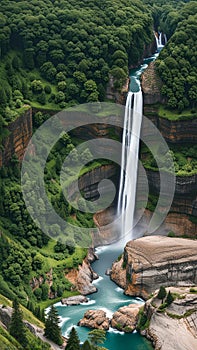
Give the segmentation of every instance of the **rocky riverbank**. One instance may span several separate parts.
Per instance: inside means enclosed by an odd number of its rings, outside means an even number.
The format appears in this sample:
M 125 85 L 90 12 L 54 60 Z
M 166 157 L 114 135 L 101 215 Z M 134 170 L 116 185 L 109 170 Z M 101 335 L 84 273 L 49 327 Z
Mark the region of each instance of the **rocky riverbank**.
M 93 280 L 97 279 L 99 276 L 95 273 L 91 267 L 91 263 L 98 258 L 94 252 L 95 251 L 91 248 L 90 248 L 87 255 L 82 264 L 78 266 L 78 269 L 73 269 L 66 274 L 66 278 L 71 282 L 73 286 L 72 290 L 76 290 L 83 296 L 97 292 L 97 288 L 92 284 Z
M 144 310 L 144 319 L 146 323 L 143 330 L 141 330 L 141 334 L 144 335 L 154 343 L 155 350 L 193 350 L 197 348 L 197 288 L 179 287 L 180 288 L 171 287 L 166 289 L 167 293 L 170 289 L 170 291 L 175 300 L 171 304 L 165 307 L 165 304 L 161 305 L 161 301 L 157 297 L 158 291 L 155 292 L 154 296 L 145 303 Z

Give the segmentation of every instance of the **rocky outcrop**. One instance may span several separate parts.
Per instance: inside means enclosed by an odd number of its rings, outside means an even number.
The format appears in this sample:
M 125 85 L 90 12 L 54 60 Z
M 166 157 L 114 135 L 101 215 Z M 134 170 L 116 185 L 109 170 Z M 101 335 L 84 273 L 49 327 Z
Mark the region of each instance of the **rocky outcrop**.
M 98 274 L 94 272 L 92 268 L 91 269 L 90 260 L 92 263 L 95 259 L 99 258 L 94 254 L 94 252 L 92 248 L 90 248 L 86 258 L 84 260 L 82 264 L 78 266 L 78 269 L 73 269 L 66 274 L 66 278 L 72 283 L 74 289 L 84 296 L 85 295 L 91 294 L 97 292 L 97 288 L 92 284 L 93 280 L 97 279 L 99 277 Z
M 80 326 L 82 326 L 97 329 L 108 330 L 109 328 L 110 320 L 107 318 L 106 313 L 105 311 L 101 310 L 88 310 L 84 315 L 83 319 L 80 320 L 78 324 Z
M 147 299 L 149 295 L 162 285 L 169 286 L 191 285 L 197 283 L 197 275 L 196 271 L 197 257 L 196 253 L 197 249 L 197 241 L 187 239 L 175 238 L 171 238 L 163 236 L 147 236 L 127 243 L 124 253 L 124 261 L 126 281 L 125 286 L 124 284 L 125 293 L 132 296 L 138 296 Z M 113 281 L 120 285 L 120 280 L 117 274 L 113 274 L 117 267 L 117 262 L 113 264 L 111 277 Z
M 144 330 L 140 333 L 144 335 L 149 339 L 151 339 L 156 350 L 193 350 L 197 348 L 197 294 L 190 292 L 193 290 L 189 288 L 177 288 L 171 287 L 166 290 L 170 290 L 175 299 L 170 305 L 163 308 L 163 310 L 160 309 L 161 301 L 157 299 L 157 291 L 152 298 L 145 303 L 144 313 L 148 321 L 148 327 Z
M 61 301 L 62 305 L 70 306 L 71 305 L 79 305 L 79 304 L 88 302 L 88 300 L 85 296 L 81 295 L 76 295 L 78 296 L 67 297 L 69 298 L 63 298 Z
M 7 165 L 10 160 L 14 154 L 16 154 L 19 160 L 20 161 L 21 161 L 24 155 L 27 146 L 29 142 L 32 135 L 32 111 L 30 107 L 29 108 L 23 115 L 18 117 L 17 119 L 10 123 L 7 127 L 7 136 L 3 139 L 1 151 L 0 149 L 0 167 L 3 165 Z
M 117 285 L 124 289 L 126 285 L 127 281 L 126 280 L 125 265 L 124 267 L 123 256 L 119 261 L 115 262 L 112 267 L 110 276 L 112 280 L 116 282 Z
M 113 315 L 111 322 L 111 326 L 121 331 L 123 331 L 127 333 L 132 332 L 136 327 L 138 320 L 138 318 L 139 310 L 141 306 L 136 304 L 130 304 L 130 305 L 122 307 L 116 311 Z
M 78 291 L 83 295 L 87 295 L 93 293 L 94 293 L 98 290 L 97 289 L 91 282 L 99 277 L 92 269 L 90 265 L 87 261 L 83 261 L 82 265 L 78 267 L 78 274 L 76 282 L 77 288 Z
M 156 73 L 155 62 L 151 62 L 148 67 L 144 72 L 141 77 L 141 83 L 144 99 L 144 104 L 148 104 L 163 103 L 165 102 L 165 100 L 161 94 L 162 81 Z

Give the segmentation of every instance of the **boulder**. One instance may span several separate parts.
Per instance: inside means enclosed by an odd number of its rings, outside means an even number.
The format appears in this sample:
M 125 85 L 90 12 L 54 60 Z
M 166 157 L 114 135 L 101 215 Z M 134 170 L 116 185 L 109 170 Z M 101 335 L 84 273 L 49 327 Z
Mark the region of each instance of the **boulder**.
M 111 325 L 112 327 L 125 332 L 132 332 L 136 327 L 138 319 L 139 310 L 141 306 L 141 305 L 134 304 L 130 304 L 130 305 L 122 307 L 114 313 L 111 321 Z
M 69 298 L 63 298 L 61 301 L 62 304 L 65 305 L 69 306 L 70 305 L 78 305 L 82 303 L 88 302 L 88 298 L 84 297 L 86 296 L 80 295 L 76 295 L 78 296 L 67 297 Z
M 109 330 L 110 321 L 109 318 L 106 317 L 106 312 L 102 310 L 88 310 L 84 315 L 83 319 L 81 319 L 77 325 L 95 329 Z

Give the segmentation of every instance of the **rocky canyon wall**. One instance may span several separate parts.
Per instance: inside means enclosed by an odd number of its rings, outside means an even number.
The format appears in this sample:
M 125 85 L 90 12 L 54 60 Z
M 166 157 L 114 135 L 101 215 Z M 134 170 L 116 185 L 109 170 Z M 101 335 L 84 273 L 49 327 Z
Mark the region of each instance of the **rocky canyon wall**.
M 132 241 L 128 242 L 125 248 L 122 261 L 115 262 L 112 267 L 111 278 L 112 280 L 125 289 L 125 293 L 129 295 L 141 297 L 147 299 L 149 295 L 161 286 L 182 286 L 193 285 L 197 283 L 196 265 L 197 261 L 196 250 L 197 252 L 197 242 L 188 239 L 174 238 L 153 235 L 145 237 Z
M 25 152 L 27 146 L 32 135 L 32 110 L 30 107 L 23 115 L 18 117 L 16 120 L 9 124 L 7 128 L 8 130 L 8 135 L 3 141 L 2 148 L 0 151 L 0 167 L 3 165 L 7 165 L 14 154 L 16 154 L 19 160 L 20 161 L 21 161 Z

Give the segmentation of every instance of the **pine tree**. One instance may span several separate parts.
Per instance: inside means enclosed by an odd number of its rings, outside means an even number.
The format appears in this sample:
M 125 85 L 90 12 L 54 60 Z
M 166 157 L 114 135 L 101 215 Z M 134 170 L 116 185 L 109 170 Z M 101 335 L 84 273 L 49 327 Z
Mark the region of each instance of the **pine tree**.
M 68 341 L 66 346 L 66 350 L 80 350 L 80 343 L 76 329 L 73 327 L 70 333 Z
M 85 350 L 92 350 L 93 349 L 91 345 L 87 339 L 82 346 L 82 348 L 80 349 Z
M 45 336 L 54 342 L 59 345 L 62 345 L 61 329 L 60 330 L 59 324 L 58 326 L 59 320 L 58 313 L 54 306 L 52 305 L 46 319 L 45 324 Z
M 94 349 L 95 348 L 96 348 L 106 340 L 106 331 L 99 329 L 95 329 L 89 332 L 89 334 L 90 343 Z
M 163 303 L 163 302 L 165 298 L 167 293 L 166 294 L 166 290 L 164 286 L 161 286 L 158 293 L 157 298 L 162 300 L 162 305 Z
M 26 335 L 25 327 L 23 323 L 23 315 L 21 309 L 20 311 L 19 303 L 17 299 L 16 298 L 13 302 L 13 311 L 11 319 L 10 328 L 10 333 L 25 349 L 28 343 Z
M 170 291 L 170 289 L 167 295 L 166 301 L 169 306 L 174 300 L 174 299 Z

